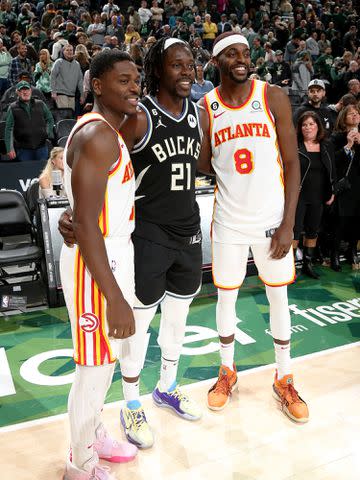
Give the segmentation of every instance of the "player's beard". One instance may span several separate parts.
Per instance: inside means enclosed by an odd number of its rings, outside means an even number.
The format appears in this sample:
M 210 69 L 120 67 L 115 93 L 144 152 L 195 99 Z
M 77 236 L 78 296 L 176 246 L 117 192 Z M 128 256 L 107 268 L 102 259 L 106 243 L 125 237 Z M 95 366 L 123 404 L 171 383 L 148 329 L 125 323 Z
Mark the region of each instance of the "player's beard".
M 249 73 L 249 71 L 247 71 L 247 73 L 246 77 L 242 78 L 241 79 L 235 76 L 231 70 L 230 70 L 229 74 L 229 78 L 234 82 L 239 84 L 243 84 L 243 83 L 247 82 Z

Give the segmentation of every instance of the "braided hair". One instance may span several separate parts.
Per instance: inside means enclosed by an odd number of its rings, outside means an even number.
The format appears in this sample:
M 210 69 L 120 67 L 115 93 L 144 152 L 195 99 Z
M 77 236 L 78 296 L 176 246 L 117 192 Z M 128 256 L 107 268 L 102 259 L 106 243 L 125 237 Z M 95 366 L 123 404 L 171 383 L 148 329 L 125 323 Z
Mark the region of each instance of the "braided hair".
M 160 76 L 163 70 L 164 59 L 166 51 L 164 50 L 166 39 L 167 41 L 168 37 L 163 37 L 152 45 L 145 57 L 144 62 L 145 83 L 146 89 L 148 94 L 155 96 L 159 90 L 160 82 Z M 180 41 L 175 45 L 183 46 L 191 51 L 190 47 L 187 42 Z

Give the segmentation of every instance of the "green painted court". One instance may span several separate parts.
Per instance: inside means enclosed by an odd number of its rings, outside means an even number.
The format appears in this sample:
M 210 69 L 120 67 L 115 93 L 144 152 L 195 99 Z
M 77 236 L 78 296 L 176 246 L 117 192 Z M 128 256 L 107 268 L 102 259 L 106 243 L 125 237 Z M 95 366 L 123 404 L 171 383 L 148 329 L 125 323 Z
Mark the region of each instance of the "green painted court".
M 66 308 L 57 308 L 0 318 L 0 427 L 47 417 L 66 412 L 67 399 L 74 369 L 71 353 L 72 344 Z M 345 265 L 342 273 L 336 273 L 325 267 L 319 267 L 321 281 L 313 281 L 300 276 L 296 283 L 289 287 L 289 304 L 292 315 L 292 356 L 297 357 L 360 341 L 360 271 L 354 272 Z M 197 382 L 217 376 L 219 359 L 215 319 L 216 291 L 212 285 L 205 284 L 198 298 L 193 302 L 190 312 L 185 342 L 179 368 L 179 379 L 182 384 Z M 274 363 L 272 340 L 269 330 L 269 310 L 264 288 L 256 277 L 248 277 L 240 292 L 237 304 L 237 313 L 239 321 L 237 325 L 235 359 L 239 371 Z M 141 381 L 141 394 L 150 393 L 156 384 L 160 365 L 160 352 L 157 342 L 160 315 L 156 315 L 149 334 L 149 346 Z M 120 374 L 117 366 L 112 386 L 108 394 L 107 401 L 112 402 L 122 398 Z

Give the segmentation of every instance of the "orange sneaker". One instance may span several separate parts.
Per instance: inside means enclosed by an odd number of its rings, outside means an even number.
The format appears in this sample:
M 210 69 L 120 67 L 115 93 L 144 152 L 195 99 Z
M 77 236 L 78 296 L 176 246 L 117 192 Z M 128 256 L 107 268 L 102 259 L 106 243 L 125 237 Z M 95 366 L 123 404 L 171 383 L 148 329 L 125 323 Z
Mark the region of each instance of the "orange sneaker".
M 234 363 L 232 370 L 225 366 L 221 364 L 219 371 L 219 376 L 217 381 L 211 388 L 208 393 L 208 397 L 207 404 L 209 409 L 218 411 L 223 409 L 228 403 L 230 399 L 232 392 L 236 388 L 237 380 L 237 376 L 236 367 Z
M 276 371 L 273 387 L 273 395 L 275 399 L 281 403 L 282 410 L 289 418 L 298 423 L 306 423 L 309 418 L 309 413 L 307 405 L 303 399 L 299 395 L 297 391 L 295 390 L 293 382 L 293 374 L 285 375 L 282 379 L 278 380 Z

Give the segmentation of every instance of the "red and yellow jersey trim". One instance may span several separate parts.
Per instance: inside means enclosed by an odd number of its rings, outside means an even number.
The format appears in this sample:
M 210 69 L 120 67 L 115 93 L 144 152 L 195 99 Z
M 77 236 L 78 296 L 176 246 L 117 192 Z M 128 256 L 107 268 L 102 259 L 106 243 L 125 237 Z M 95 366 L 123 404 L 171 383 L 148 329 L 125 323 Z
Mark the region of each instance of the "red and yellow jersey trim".
M 255 91 L 256 81 L 252 80 L 249 94 L 247 98 L 241 105 L 237 106 L 233 106 L 226 103 L 221 96 L 220 92 L 219 91 L 219 87 L 216 88 L 214 92 L 216 97 L 221 105 L 228 109 L 233 110 L 238 110 L 242 109 L 248 105 L 248 104 L 251 100 Z
M 213 116 L 211 112 L 211 108 L 210 108 L 208 95 L 205 95 L 204 99 L 205 101 L 205 108 L 208 116 L 209 122 L 209 127 L 208 131 L 209 139 L 213 138 L 212 137 L 213 125 Z
M 109 217 L 108 196 L 108 189 L 106 189 L 104 197 L 104 202 L 103 207 L 100 214 L 98 222 L 99 226 L 99 227 L 104 238 L 108 236 L 109 232 Z

